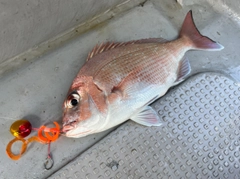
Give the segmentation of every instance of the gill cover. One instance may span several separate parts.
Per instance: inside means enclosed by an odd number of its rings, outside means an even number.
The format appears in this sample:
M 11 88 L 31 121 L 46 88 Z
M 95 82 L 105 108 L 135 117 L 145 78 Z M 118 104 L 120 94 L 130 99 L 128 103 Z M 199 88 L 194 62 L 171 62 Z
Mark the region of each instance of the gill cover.
M 91 111 L 91 115 L 86 119 L 82 120 L 81 119 L 76 122 L 72 128 L 71 124 L 64 126 L 63 129 L 65 129 L 65 135 L 68 137 L 72 137 L 76 138 L 83 137 L 87 135 L 101 131 L 102 127 L 103 129 L 106 122 L 106 117 L 105 113 L 101 113 L 98 109 L 94 101 L 90 95 L 88 95 L 88 102 L 89 110 Z M 81 118 L 81 112 L 79 115 L 80 115 Z M 80 107 L 81 109 L 81 106 Z

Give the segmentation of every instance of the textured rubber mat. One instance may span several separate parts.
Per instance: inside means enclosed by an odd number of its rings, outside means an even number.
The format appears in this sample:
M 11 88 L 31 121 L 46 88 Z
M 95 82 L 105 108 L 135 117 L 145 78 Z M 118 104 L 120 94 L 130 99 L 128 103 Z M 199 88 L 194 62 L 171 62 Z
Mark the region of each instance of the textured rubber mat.
M 240 102 L 240 87 L 230 79 L 220 74 L 214 73 L 206 73 L 197 75 L 171 90 L 163 97 L 157 101 L 152 105 L 158 112 L 163 121 L 163 125 L 159 127 L 145 127 L 130 121 L 122 125 L 113 132 L 59 171 L 53 174 L 50 178 L 81 178 L 92 179 L 115 178 L 132 179 L 138 178 L 142 179 L 149 178 L 207 178 L 240 178 L 240 122 L 239 118 Z

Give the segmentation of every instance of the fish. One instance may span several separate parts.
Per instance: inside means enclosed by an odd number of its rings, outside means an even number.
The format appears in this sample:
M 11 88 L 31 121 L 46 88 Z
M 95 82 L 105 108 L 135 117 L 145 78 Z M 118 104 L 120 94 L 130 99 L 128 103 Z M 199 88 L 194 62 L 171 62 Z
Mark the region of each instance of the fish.
M 130 119 L 139 124 L 146 126 L 160 126 L 162 123 L 160 117 L 156 112 L 149 104 L 165 94 L 169 88 L 182 82 L 190 73 L 191 69 L 189 61 L 185 54 L 189 50 L 219 51 L 224 48 L 220 43 L 216 42 L 205 36 L 201 35 L 194 23 L 192 15 L 192 11 L 189 11 L 186 16 L 177 39 L 170 41 L 160 38 L 154 38 L 144 39 L 126 42 L 106 42 L 95 46 L 89 54 L 85 63 L 81 68 L 71 85 L 63 105 L 63 116 L 62 120 L 63 126 L 62 131 L 66 137 L 78 138 L 104 131 L 114 127 Z

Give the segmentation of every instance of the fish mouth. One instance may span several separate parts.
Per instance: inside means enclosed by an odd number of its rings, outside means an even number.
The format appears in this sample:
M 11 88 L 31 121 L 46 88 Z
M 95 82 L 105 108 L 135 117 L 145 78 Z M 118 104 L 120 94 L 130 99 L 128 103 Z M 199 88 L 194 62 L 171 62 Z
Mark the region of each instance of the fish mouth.
M 70 137 L 76 138 L 83 137 L 87 136 L 91 131 L 92 130 L 88 130 L 86 131 L 72 134 L 69 134 L 65 133 L 65 136 Z
M 68 131 L 70 131 L 76 128 L 77 126 L 77 121 L 72 121 L 72 122 L 64 124 L 63 127 L 62 131 L 65 135 Z
M 84 130 L 80 132 L 76 133 L 73 130 L 77 128 L 77 126 L 78 122 L 76 121 L 72 121 L 72 122 L 64 124 L 62 130 L 62 134 L 63 136 L 72 137 L 86 136 L 90 131 L 91 133 L 91 130 Z M 83 127 L 82 129 L 84 129 Z

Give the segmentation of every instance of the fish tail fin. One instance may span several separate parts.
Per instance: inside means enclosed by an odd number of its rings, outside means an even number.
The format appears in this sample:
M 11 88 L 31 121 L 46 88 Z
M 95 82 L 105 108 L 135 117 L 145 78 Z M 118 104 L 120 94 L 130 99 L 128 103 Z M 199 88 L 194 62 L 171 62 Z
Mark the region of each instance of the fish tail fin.
M 223 49 L 224 47 L 220 44 L 214 41 L 207 37 L 200 34 L 194 23 L 192 16 L 192 11 L 190 10 L 187 14 L 183 23 L 180 33 L 180 37 L 187 37 L 192 43 L 192 48 L 195 49 L 200 50 L 215 51 L 219 51 Z

